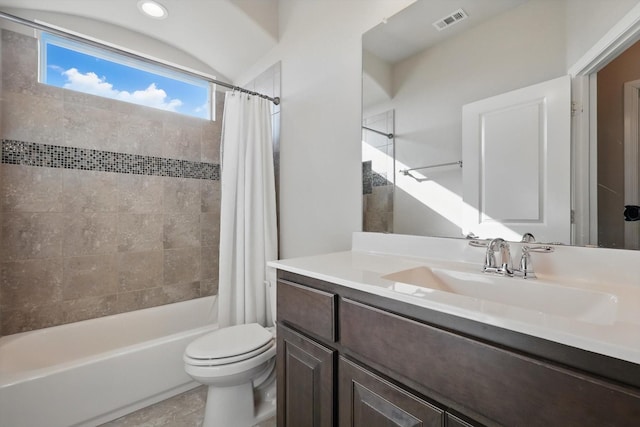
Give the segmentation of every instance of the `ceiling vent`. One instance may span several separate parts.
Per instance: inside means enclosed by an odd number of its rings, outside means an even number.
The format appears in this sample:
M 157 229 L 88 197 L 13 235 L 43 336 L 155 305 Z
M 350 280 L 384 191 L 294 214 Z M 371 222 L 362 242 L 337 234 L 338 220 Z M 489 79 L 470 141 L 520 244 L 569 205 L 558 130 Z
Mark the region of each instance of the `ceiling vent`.
M 439 31 L 441 31 L 469 17 L 463 9 L 458 9 L 447 16 L 433 23 L 434 27 Z

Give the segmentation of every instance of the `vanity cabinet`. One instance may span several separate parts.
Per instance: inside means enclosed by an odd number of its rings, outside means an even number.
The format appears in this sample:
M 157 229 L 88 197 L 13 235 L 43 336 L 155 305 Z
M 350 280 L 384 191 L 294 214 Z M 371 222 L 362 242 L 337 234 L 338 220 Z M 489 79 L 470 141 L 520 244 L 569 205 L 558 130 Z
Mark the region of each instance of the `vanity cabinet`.
M 640 387 L 602 376 L 609 370 L 624 378 L 635 381 L 638 374 L 637 365 L 620 365 L 598 355 L 505 330 L 493 331 L 491 325 L 465 323 L 458 319 L 420 307 L 285 271 L 278 271 L 278 426 L 283 427 L 324 426 L 335 425 L 342 427 L 413 426 L 467 427 L 472 426 L 614 426 L 619 427 L 640 425 Z M 583 368 L 593 365 L 598 375 Z M 539 357 L 542 347 L 547 357 Z M 611 363 L 610 369 L 602 363 Z

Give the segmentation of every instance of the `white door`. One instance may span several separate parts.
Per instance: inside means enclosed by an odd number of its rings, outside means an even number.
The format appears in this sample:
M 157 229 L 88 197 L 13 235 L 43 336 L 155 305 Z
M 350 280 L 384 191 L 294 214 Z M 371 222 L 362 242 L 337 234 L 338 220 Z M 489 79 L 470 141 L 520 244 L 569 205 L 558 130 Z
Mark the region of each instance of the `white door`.
M 463 169 L 464 233 L 473 233 L 482 238 L 501 237 L 508 240 L 518 240 L 526 232 L 533 233 L 538 242 L 559 242 L 570 244 L 571 237 L 570 170 L 570 149 L 571 83 L 569 75 L 468 104 L 463 106 Z

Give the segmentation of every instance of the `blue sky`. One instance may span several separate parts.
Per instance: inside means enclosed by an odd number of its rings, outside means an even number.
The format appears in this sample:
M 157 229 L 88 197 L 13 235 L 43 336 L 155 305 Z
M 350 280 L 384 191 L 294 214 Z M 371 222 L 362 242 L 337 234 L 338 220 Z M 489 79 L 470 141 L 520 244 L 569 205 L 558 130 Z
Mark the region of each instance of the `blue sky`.
M 149 106 L 208 119 L 208 87 L 196 85 L 173 79 L 69 49 L 47 42 L 47 70 L 45 83 L 56 86 Z

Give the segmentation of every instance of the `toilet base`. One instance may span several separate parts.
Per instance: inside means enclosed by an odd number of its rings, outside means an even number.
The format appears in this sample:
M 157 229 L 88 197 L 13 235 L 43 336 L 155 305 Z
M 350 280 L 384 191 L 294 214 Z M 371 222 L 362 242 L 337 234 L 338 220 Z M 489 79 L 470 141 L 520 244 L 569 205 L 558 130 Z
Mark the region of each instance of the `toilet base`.
M 276 389 L 275 378 L 271 378 L 255 390 L 251 382 L 228 387 L 212 386 L 208 387 L 204 421 L 201 427 L 219 427 L 223 426 L 246 427 L 251 427 L 274 416 L 276 412 Z

